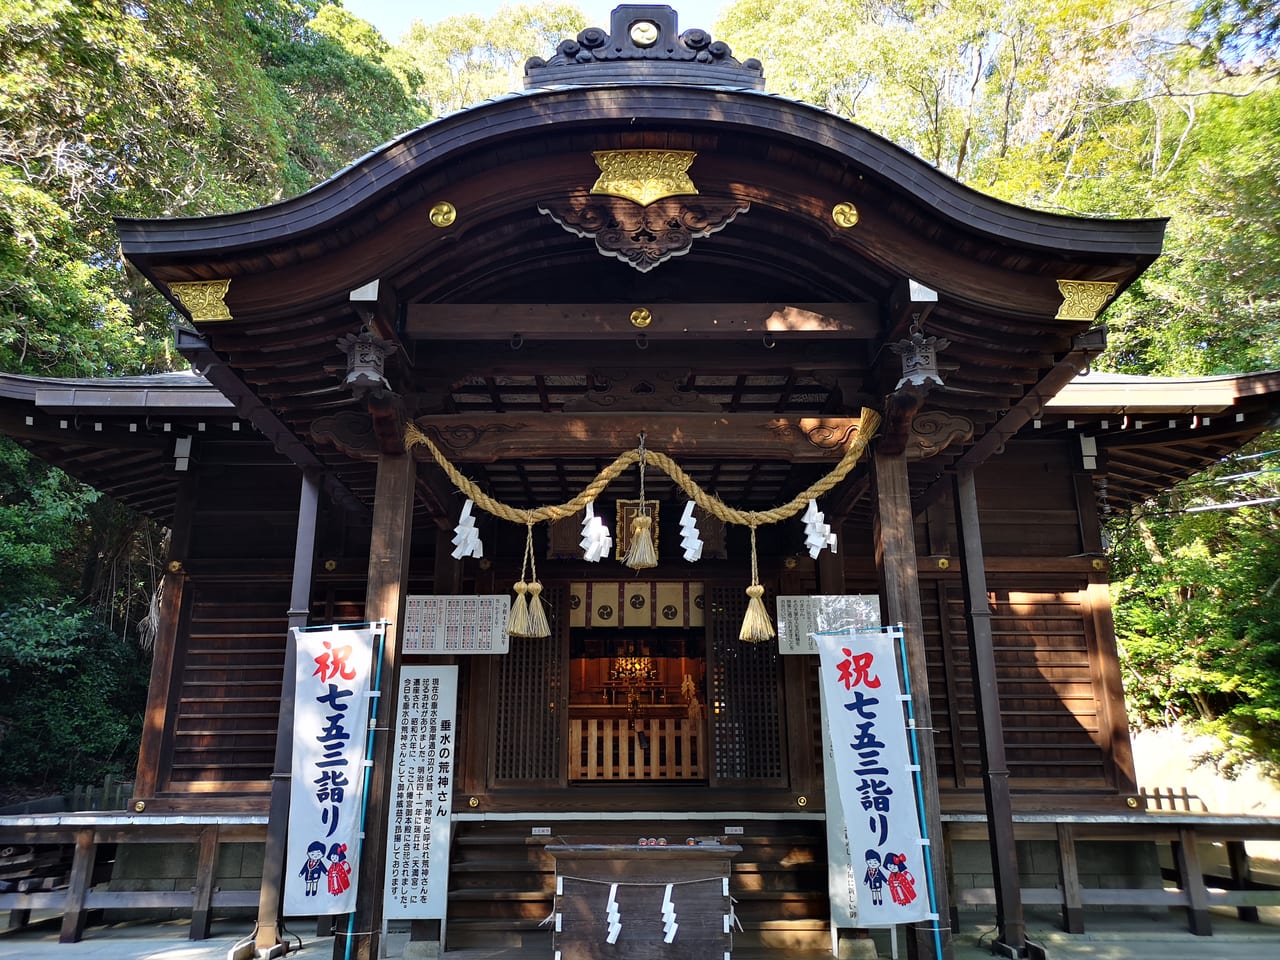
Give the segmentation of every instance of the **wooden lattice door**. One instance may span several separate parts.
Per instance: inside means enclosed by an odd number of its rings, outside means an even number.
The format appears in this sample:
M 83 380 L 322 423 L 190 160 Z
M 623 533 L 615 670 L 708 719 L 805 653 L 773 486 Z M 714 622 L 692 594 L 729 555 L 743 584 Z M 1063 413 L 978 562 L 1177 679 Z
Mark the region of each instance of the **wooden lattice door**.
M 708 645 L 710 680 L 708 712 L 712 743 L 711 783 L 716 786 L 786 787 L 787 767 L 782 722 L 782 674 L 777 642 L 751 643 L 740 641 L 738 636 L 748 600 L 741 586 L 709 586 Z
M 494 710 L 491 780 L 494 785 L 547 786 L 563 785 L 564 778 L 561 757 L 561 695 L 564 683 L 564 639 L 561 620 L 553 622 L 552 636 L 544 638 L 511 638 L 509 654 L 494 658 Z M 543 595 L 551 611 L 563 609 L 564 589 L 550 586 Z

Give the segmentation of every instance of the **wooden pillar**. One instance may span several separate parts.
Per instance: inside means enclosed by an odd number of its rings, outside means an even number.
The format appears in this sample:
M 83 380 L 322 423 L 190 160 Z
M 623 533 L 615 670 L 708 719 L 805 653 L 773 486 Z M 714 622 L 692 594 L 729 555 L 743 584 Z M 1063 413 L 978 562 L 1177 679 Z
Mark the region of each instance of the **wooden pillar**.
M 1062 911 L 1062 919 L 1063 929 L 1069 934 L 1083 934 L 1085 930 L 1081 888 L 1079 879 L 1077 854 L 1075 848 L 1074 828 L 1068 823 L 1058 822 L 1056 826 L 1059 866 L 1059 878 L 1063 896 Z
M 391 785 L 390 755 L 397 710 L 395 699 L 399 686 L 399 639 L 404 613 L 412 529 L 416 466 L 412 457 L 402 454 L 382 454 L 379 458 L 372 525 L 365 610 L 368 621 L 389 620 L 380 665 L 375 665 L 381 676 L 380 689 L 387 695 L 379 701 L 373 736 L 372 771 L 366 803 L 364 834 L 360 857 L 359 883 L 349 957 L 353 960 L 376 960 L 381 954 L 386 839 L 389 813 L 387 801 Z M 343 929 L 334 940 L 334 960 L 347 956 L 348 933 Z
M 920 759 L 926 830 L 930 840 L 930 855 L 937 919 L 911 925 L 908 941 L 909 956 L 923 960 L 950 960 L 955 956 L 950 923 L 950 895 L 947 885 L 934 736 L 932 723 L 912 515 L 906 461 L 902 455 L 876 452 L 873 457 L 877 499 L 876 554 L 883 585 L 882 603 L 887 624 L 902 623 Z
M 216 863 L 219 846 L 219 826 L 211 823 L 200 831 L 198 843 L 196 879 L 194 891 L 192 917 L 189 932 L 189 940 L 206 940 L 209 936 L 212 913 L 212 898 L 215 886 Z
M 1212 936 L 1212 930 L 1207 892 L 1200 860 L 1196 833 L 1193 827 L 1184 826 L 1178 828 L 1178 840 L 1171 843 L 1179 885 L 1185 895 L 1188 914 L 1188 925 L 1191 933 L 1198 936 Z
M 96 842 L 93 827 L 86 827 L 77 831 L 73 859 L 59 937 L 59 943 L 77 943 L 82 939 L 87 917 L 86 900 L 91 883 L 96 856 Z
M 184 589 L 188 579 L 183 566 L 189 552 L 198 474 L 190 472 L 184 475 L 178 486 L 166 571 L 162 583 L 158 629 L 153 650 L 153 658 L 148 690 L 148 698 L 130 808 L 141 813 L 158 791 L 171 706 L 175 695 L 174 672 Z
M 975 697 L 990 852 L 995 887 L 998 939 L 995 948 L 1014 956 L 1023 956 L 1026 940 L 1017 856 L 994 652 L 975 482 L 971 466 L 958 465 L 954 481 L 956 522 L 962 559 L 964 603 L 969 637 L 970 660 Z
M 264 953 L 283 941 L 279 934 L 291 788 L 293 724 L 296 678 L 296 646 L 292 629 L 308 625 L 319 497 L 319 480 L 313 474 L 304 472 L 301 485 L 283 674 L 268 816 L 268 831 L 264 853 L 263 876 L 260 894 L 255 949 Z
M 1085 472 L 1075 476 L 1076 503 L 1080 522 L 1082 550 L 1088 554 L 1096 554 L 1098 558 L 1081 598 L 1093 678 L 1099 689 L 1099 741 L 1106 754 L 1110 778 L 1119 794 L 1128 794 L 1131 808 L 1135 806 L 1138 788 L 1116 642 L 1109 587 L 1110 574 L 1101 559 L 1104 552 L 1100 519 L 1091 476 Z
M 1241 840 L 1227 840 L 1226 848 L 1233 889 L 1241 892 L 1252 888 L 1252 878 L 1250 862 L 1245 842 Z M 1240 920 L 1255 923 L 1259 922 L 1258 906 L 1242 905 L 1237 907 L 1237 915 Z

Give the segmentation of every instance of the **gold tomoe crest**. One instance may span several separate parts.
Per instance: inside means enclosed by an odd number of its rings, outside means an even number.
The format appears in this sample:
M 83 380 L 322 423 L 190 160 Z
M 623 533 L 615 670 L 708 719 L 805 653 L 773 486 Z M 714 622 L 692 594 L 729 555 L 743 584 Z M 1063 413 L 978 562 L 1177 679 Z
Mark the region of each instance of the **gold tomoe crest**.
M 697 154 L 692 151 L 654 150 L 593 151 L 593 157 L 602 174 L 591 189 L 590 193 L 623 197 L 645 206 L 665 197 L 684 195 L 697 195 L 698 191 L 687 172 Z

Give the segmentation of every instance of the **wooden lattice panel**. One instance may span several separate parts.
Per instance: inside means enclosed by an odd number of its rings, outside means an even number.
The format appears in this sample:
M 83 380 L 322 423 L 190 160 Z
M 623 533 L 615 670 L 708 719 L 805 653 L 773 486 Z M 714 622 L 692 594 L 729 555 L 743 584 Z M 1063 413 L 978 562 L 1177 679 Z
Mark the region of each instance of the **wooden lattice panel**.
M 493 773 L 493 782 L 558 783 L 560 779 L 559 732 L 563 670 L 563 643 L 556 626 L 563 618 L 553 618 L 552 636 L 544 638 L 511 638 L 509 653 L 494 658 L 495 679 Z M 543 600 L 551 611 L 564 611 L 565 591 L 561 586 L 545 589 Z
M 710 610 L 711 682 L 709 716 L 713 746 L 713 771 L 716 782 L 749 782 L 754 785 L 785 786 L 786 769 L 780 715 L 780 663 L 776 642 L 746 643 L 738 638 L 748 599 L 743 589 L 730 586 L 708 587 L 711 598 Z
M 646 780 L 694 780 L 703 778 L 702 721 L 670 717 L 637 719 L 633 724 L 624 719 L 587 717 L 571 719 L 569 739 L 569 776 L 571 780 L 595 781 Z

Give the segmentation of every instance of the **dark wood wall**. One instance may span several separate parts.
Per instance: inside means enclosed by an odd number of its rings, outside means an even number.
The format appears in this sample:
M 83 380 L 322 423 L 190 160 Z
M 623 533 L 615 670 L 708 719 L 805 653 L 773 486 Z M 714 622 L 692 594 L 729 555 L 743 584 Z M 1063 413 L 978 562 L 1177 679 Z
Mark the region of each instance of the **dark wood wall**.
M 1014 445 L 977 475 L 1002 705 L 1013 787 L 1021 802 L 1061 807 L 1119 800 L 1132 786 L 1124 717 L 1089 478 L 1078 470 L 1069 445 L 1034 440 Z M 255 804 L 267 796 L 278 713 L 299 481 L 292 468 L 225 469 L 209 464 L 189 486 L 184 524 L 174 525 L 181 567 L 168 578 L 169 632 L 161 639 L 139 782 L 149 796 L 180 806 L 217 800 Z M 709 717 L 713 746 L 706 788 L 683 787 L 681 803 L 694 809 L 741 801 L 716 792 L 731 787 L 751 788 L 761 809 L 793 809 L 798 795 L 821 803 L 816 657 L 769 657 L 766 663 L 735 639 L 745 600 L 733 560 L 705 565 L 709 579 L 708 699 L 725 702 L 724 712 Z M 462 752 L 469 760 L 458 788 L 512 810 L 561 803 L 567 786 L 556 691 L 565 681 L 567 633 L 540 644 L 519 640 L 508 657 L 462 660 Z M 916 516 L 916 537 L 941 786 L 948 806 L 963 809 L 980 803 L 980 772 L 967 634 L 951 499 L 945 494 Z M 366 530 L 326 502 L 322 504 L 312 607 L 312 622 L 354 622 L 363 618 Z M 815 565 L 783 534 L 762 541 L 761 568 L 783 594 L 817 590 Z M 870 530 L 847 528 L 839 556 L 848 592 L 877 592 Z M 415 537 L 412 592 L 432 592 L 436 536 L 428 529 Z M 575 791 L 574 801 L 617 807 L 664 799 L 633 785 L 608 793 Z M 503 591 L 509 579 L 502 544 L 494 543 L 495 568 L 471 571 L 464 589 Z M 557 573 L 574 580 L 595 573 L 547 562 L 541 567 L 554 611 Z
M 1014 443 L 975 474 L 999 689 L 1011 785 L 1017 807 L 1066 809 L 1122 805 L 1134 790 L 1133 776 L 1097 516 L 1091 478 L 1081 470 L 1075 451 L 1067 441 L 1032 438 Z M 952 498 L 947 493 L 917 516 L 916 531 L 920 562 L 921 600 L 930 669 L 929 679 L 944 805 L 952 809 L 981 808 L 981 774 L 969 646 Z

